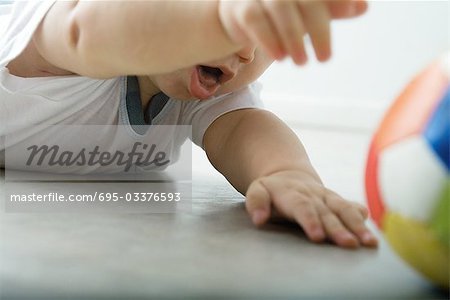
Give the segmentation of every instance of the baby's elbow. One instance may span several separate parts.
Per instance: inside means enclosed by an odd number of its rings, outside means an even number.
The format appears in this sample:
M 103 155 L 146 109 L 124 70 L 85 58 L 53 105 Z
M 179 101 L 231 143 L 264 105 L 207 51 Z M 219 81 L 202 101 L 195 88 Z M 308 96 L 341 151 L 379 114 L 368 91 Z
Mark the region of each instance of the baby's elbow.
M 79 19 L 77 15 L 76 14 L 76 7 L 79 1 L 75 1 L 74 5 L 71 9 L 71 11 L 68 23 L 68 35 L 67 33 L 69 47 L 71 50 L 76 51 L 79 45 L 80 39 L 80 28 Z
M 80 67 L 85 70 L 87 66 L 92 65 L 93 61 L 93 42 L 93 32 L 94 28 L 91 23 L 92 18 L 87 10 L 81 8 L 78 0 L 71 9 L 67 30 L 67 41 L 69 50 L 76 59 L 77 62 Z

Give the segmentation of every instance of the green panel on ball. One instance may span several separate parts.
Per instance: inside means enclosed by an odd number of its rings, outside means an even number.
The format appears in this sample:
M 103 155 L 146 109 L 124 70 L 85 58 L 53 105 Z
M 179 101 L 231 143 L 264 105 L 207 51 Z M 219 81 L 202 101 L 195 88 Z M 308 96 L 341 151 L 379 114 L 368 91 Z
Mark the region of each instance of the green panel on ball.
M 404 260 L 421 273 L 438 285 L 447 290 L 449 289 L 450 281 L 449 263 L 450 259 L 450 255 L 448 246 L 441 243 L 434 231 L 430 228 L 430 224 L 423 223 L 412 218 L 409 218 L 395 212 L 388 212 L 384 215 L 383 222 L 384 234 L 392 247 Z
M 444 187 L 432 217 L 430 224 L 432 229 L 436 234 L 438 238 L 442 243 L 448 247 L 450 247 L 450 231 L 449 227 L 450 227 L 449 223 L 450 205 L 450 180 L 448 180 Z

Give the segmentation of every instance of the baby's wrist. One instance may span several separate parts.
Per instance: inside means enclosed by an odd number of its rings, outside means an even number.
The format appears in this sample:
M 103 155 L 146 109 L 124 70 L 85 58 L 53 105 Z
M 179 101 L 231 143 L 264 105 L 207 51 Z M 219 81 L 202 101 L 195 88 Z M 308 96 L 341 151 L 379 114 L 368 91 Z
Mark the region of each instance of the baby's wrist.
M 222 27 L 224 33 L 231 43 L 237 46 L 242 47 L 249 42 L 246 36 L 239 27 L 236 23 L 236 20 L 233 15 L 233 8 L 236 4 L 235 1 L 225 0 L 219 0 L 218 2 L 217 13 L 219 21 Z
M 322 181 L 317 173 L 310 163 L 299 164 L 288 166 L 280 167 L 268 172 L 260 177 L 266 177 L 275 176 L 283 174 L 292 178 L 297 178 L 303 181 L 313 181 L 320 184 L 323 184 Z

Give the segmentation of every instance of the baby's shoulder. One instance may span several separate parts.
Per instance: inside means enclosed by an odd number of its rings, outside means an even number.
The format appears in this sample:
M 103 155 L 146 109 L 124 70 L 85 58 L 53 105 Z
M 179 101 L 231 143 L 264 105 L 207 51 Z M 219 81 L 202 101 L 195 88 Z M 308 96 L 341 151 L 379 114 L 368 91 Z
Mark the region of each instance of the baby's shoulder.
M 42 57 L 39 53 L 32 39 L 23 52 L 14 59 L 8 63 L 7 67 L 10 74 L 16 76 L 24 78 L 41 77 L 46 77 L 63 76 L 74 75 L 74 73 L 54 66 Z

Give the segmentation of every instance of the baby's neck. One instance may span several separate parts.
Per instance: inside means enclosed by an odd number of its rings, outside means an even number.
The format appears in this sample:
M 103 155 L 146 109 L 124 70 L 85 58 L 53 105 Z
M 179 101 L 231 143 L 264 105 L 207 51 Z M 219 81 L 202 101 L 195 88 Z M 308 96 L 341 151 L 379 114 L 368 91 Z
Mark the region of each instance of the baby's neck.
M 140 96 L 143 109 L 145 110 L 150 103 L 152 97 L 161 92 L 153 83 L 148 76 L 138 76 L 139 87 L 140 91 Z

